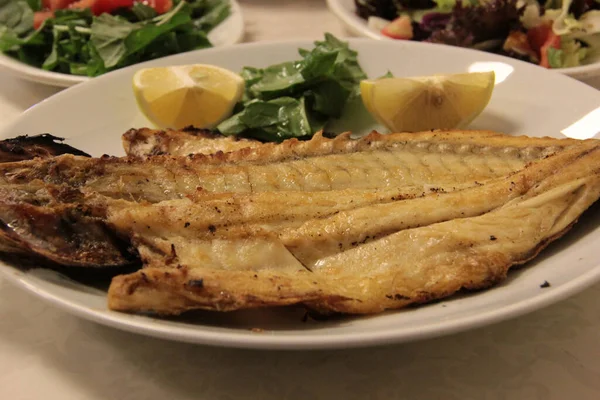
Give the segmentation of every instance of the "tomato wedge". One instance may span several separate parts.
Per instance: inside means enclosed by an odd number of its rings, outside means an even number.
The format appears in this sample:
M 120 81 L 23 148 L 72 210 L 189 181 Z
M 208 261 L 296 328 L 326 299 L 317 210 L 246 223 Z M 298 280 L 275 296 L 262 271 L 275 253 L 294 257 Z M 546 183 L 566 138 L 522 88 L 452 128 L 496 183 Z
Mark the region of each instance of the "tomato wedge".
M 76 0 L 43 0 L 42 3 L 42 7 L 46 10 L 54 11 L 57 10 L 64 9 L 68 7 L 70 3 L 72 3 Z
M 52 18 L 54 15 L 53 11 L 39 11 L 34 13 L 34 18 L 33 25 L 36 30 L 40 28 L 46 19 Z
M 532 49 L 539 53 L 542 47 L 547 40 L 550 35 L 552 31 L 552 27 L 551 23 L 544 23 L 532 28 L 527 31 L 527 38 Z
M 153 8 L 158 14 L 162 14 L 167 12 L 173 7 L 173 3 L 172 0 L 150 0 L 146 1 L 143 1 L 143 3 Z
M 81 9 L 90 8 L 95 16 L 104 13 L 110 13 L 120 8 L 130 8 L 138 1 L 134 0 L 79 0 L 70 4 L 69 8 Z M 173 5 L 172 0 L 149 0 L 141 2 L 153 8 L 160 14 L 163 14 L 171 9 Z
M 138 0 L 43 0 L 42 5 L 45 11 L 39 11 L 34 13 L 34 28 L 37 29 L 42 25 L 45 20 L 54 17 L 54 11 L 67 8 L 76 9 L 90 9 L 94 15 L 100 15 L 104 13 L 110 13 L 120 8 L 131 8 Z M 142 3 L 154 9 L 159 14 L 167 13 L 173 6 L 173 0 L 143 0 Z
M 550 68 L 549 57 L 548 52 L 550 48 L 559 49 L 561 48 L 561 38 L 552 32 L 545 43 L 542 46 L 540 52 L 540 65 L 546 68 Z
M 122 8 L 131 8 L 134 4 L 134 0 L 80 0 L 71 4 L 70 4 L 69 8 L 78 9 L 84 9 L 88 8 L 91 9 L 94 15 L 99 15 L 103 13 L 109 13 L 117 9 Z
M 547 23 L 528 29 L 527 36 L 531 48 L 539 55 L 540 60 L 539 65 L 546 68 L 550 68 L 548 53 L 549 48 L 560 49 L 561 45 L 561 38 L 553 32 L 551 23 Z

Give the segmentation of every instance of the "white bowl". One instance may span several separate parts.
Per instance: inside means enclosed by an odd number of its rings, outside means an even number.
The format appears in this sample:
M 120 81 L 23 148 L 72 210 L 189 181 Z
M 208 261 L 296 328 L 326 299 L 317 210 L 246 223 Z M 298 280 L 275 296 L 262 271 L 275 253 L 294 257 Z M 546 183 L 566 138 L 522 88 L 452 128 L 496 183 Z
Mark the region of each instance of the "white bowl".
M 26 64 L 4 54 L 0 53 L 0 67 L 11 72 L 18 77 L 30 81 L 58 87 L 68 87 L 93 79 L 86 76 L 81 76 L 49 71 Z M 226 46 L 238 43 L 242 40 L 244 33 L 244 23 L 241 8 L 236 0 L 230 0 L 231 10 L 229 17 L 216 27 L 209 33 L 208 37 L 211 42 L 216 47 Z
M 355 13 L 355 5 L 354 0 L 326 0 L 330 9 L 338 18 L 349 32 L 355 35 L 380 40 L 397 40 L 385 36 L 369 27 L 366 21 Z M 589 64 L 576 67 L 554 69 L 552 70 L 561 73 L 579 80 L 588 82 L 595 78 L 600 78 L 600 59 Z

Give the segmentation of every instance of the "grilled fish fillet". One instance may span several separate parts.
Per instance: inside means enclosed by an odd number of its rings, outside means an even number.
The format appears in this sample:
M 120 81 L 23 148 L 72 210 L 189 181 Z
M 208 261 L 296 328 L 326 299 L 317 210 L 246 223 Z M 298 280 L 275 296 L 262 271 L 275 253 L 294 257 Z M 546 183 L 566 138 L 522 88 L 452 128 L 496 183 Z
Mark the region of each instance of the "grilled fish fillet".
M 108 295 L 109 308 L 129 312 L 151 311 L 163 314 L 177 314 L 191 309 L 228 310 L 275 305 L 302 304 L 320 312 L 373 313 L 450 296 L 459 290 L 484 288 L 504 279 L 511 266 L 528 261 L 552 241 L 564 234 L 587 208 L 600 197 L 600 141 L 515 137 L 489 132 L 450 132 L 380 135 L 375 133 L 354 141 L 345 135 L 330 140 L 318 135 L 308 142 L 290 141 L 212 155 L 135 157 L 91 159 L 69 156 L 0 165 L 0 189 L 8 201 L 0 209 L 0 220 L 8 227 L 20 226 L 21 230 L 11 231 L 12 247 L 32 242 L 22 207 L 39 207 L 61 217 L 82 209 L 87 218 L 71 219 L 79 228 L 98 221 L 115 237 L 125 240 L 136 249 L 144 267 L 133 274 L 114 276 Z M 44 246 L 38 254 L 65 265 L 81 265 L 99 262 L 57 246 Z M 49 241 L 49 235 L 34 235 L 37 242 Z M 98 235 L 89 241 L 108 243 Z
M 545 138 L 524 140 L 489 132 L 428 132 L 417 135 L 411 134 L 380 135 L 376 133 L 354 141 L 346 133 L 330 140 L 318 135 L 311 141 L 289 140 L 280 144 L 268 143 L 255 148 L 247 148 L 232 152 L 207 155 L 197 154 L 185 157 L 164 155 L 145 158 L 131 157 L 127 158 L 105 157 L 92 159 L 66 155 L 42 161 L 37 160 L 0 164 L 0 185 L 26 183 L 37 179 L 49 184 L 77 187 L 82 193 L 95 193 L 117 199 L 154 202 L 197 196 L 207 193 L 267 192 L 280 191 L 333 191 L 349 189 L 364 191 L 395 189 L 401 191 L 448 190 L 480 184 L 486 181 L 521 169 L 530 161 L 544 157 L 576 143 L 572 140 L 557 141 Z
M 166 154 L 176 156 L 186 156 L 190 154 L 212 154 L 218 152 L 229 152 L 249 147 L 257 147 L 261 145 L 260 141 L 250 139 L 238 138 L 234 136 L 225 136 L 206 130 L 188 128 L 180 131 L 168 130 L 157 130 L 146 128 L 140 129 L 132 129 L 128 131 L 123 135 L 122 140 L 123 146 L 127 155 L 141 157 Z

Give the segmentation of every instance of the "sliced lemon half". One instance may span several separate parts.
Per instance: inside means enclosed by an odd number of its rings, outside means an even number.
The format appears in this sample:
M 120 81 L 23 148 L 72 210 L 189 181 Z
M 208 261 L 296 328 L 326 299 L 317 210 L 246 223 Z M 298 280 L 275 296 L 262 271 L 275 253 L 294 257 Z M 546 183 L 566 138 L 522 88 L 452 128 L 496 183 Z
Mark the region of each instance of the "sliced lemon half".
M 489 102 L 494 88 L 495 77 L 494 71 L 404 78 L 383 78 L 375 80 L 362 80 L 360 86 L 362 99 L 366 109 L 382 124 L 393 132 L 410 132 L 434 129 L 452 129 L 465 127 L 477 117 L 485 108 Z
M 240 99 L 244 91 L 244 81 L 239 75 L 221 67 L 210 65 L 197 64 L 191 65 L 149 68 L 141 69 L 134 74 L 133 81 L 133 90 L 140 109 L 149 120 L 160 128 L 181 129 L 188 126 L 193 126 L 197 128 L 212 128 L 231 115 L 235 105 Z

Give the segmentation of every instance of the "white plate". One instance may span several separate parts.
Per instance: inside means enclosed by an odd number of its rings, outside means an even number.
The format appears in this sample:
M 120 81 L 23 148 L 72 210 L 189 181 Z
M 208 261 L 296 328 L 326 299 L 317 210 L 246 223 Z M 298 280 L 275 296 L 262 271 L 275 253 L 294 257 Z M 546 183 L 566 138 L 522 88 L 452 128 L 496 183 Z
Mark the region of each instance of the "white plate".
M 17 77 L 30 81 L 58 87 L 68 87 L 93 79 L 89 77 L 80 76 L 48 71 L 28 65 L 4 54 L 0 52 L 0 66 L 13 73 Z M 241 42 L 244 34 L 244 22 L 241 9 L 237 0 L 230 0 L 231 6 L 231 15 L 209 33 L 208 38 L 215 47 L 227 46 Z
M 165 320 L 107 311 L 105 292 L 66 279 L 54 272 L 41 269 L 26 271 L 2 264 L 0 269 L 9 279 L 46 300 L 80 316 L 117 328 L 180 341 L 226 346 L 264 348 L 316 348 L 360 346 L 413 340 L 469 329 L 523 314 L 562 299 L 592 284 L 600 278 L 600 267 L 597 250 L 600 234 L 599 213 L 595 212 L 580 221 L 572 232 L 545 251 L 536 261 L 517 271 L 513 271 L 506 282 L 487 291 L 452 298 L 440 303 L 368 317 L 322 322 L 301 322 L 302 312 L 296 309 L 246 311 L 227 314 L 201 313 L 182 319 Z M 351 47 L 359 52 L 360 62 L 370 77 L 381 76 L 389 69 L 398 76 L 461 72 L 491 68 L 496 69 L 499 82 L 489 105 L 471 127 L 493 129 L 511 134 L 526 133 L 532 136 L 564 137 L 561 131 L 573 137 L 593 137 L 600 127 L 600 92 L 570 78 L 518 61 L 481 52 L 453 47 L 412 42 L 375 41 L 367 39 L 350 39 Z M 195 63 L 211 63 L 237 71 L 246 65 L 260 67 L 298 58 L 297 49 L 313 47 L 311 41 L 238 45 L 186 53 L 126 68 L 65 90 L 30 109 L 0 133 L 0 138 L 24 134 L 47 132 L 68 138 L 68 143 L 96 156 L 104 153 L 122 155 L 121 134 L 129 128 L 147 126 L 148 122 L 138 111 L 130 87 L 132 75 L 140 67 Z M 539 288 L 544 281 L 551 282 L 551 288 Z M 262 327 L 264 332 L 252 332 L 251 327 Z
M 377 31 L 372 29 L 368 26 L 367 21 L 357 15 L 354 0 L 326 0 L 330 9 L 351 33 L 359 36 L 382 40 L 396 40 L 383 35 Z M 580 80 L 586 80 L 600 76 L 600 60 L 589 64 L 576 67 L 556 69 L 553 70 Z

